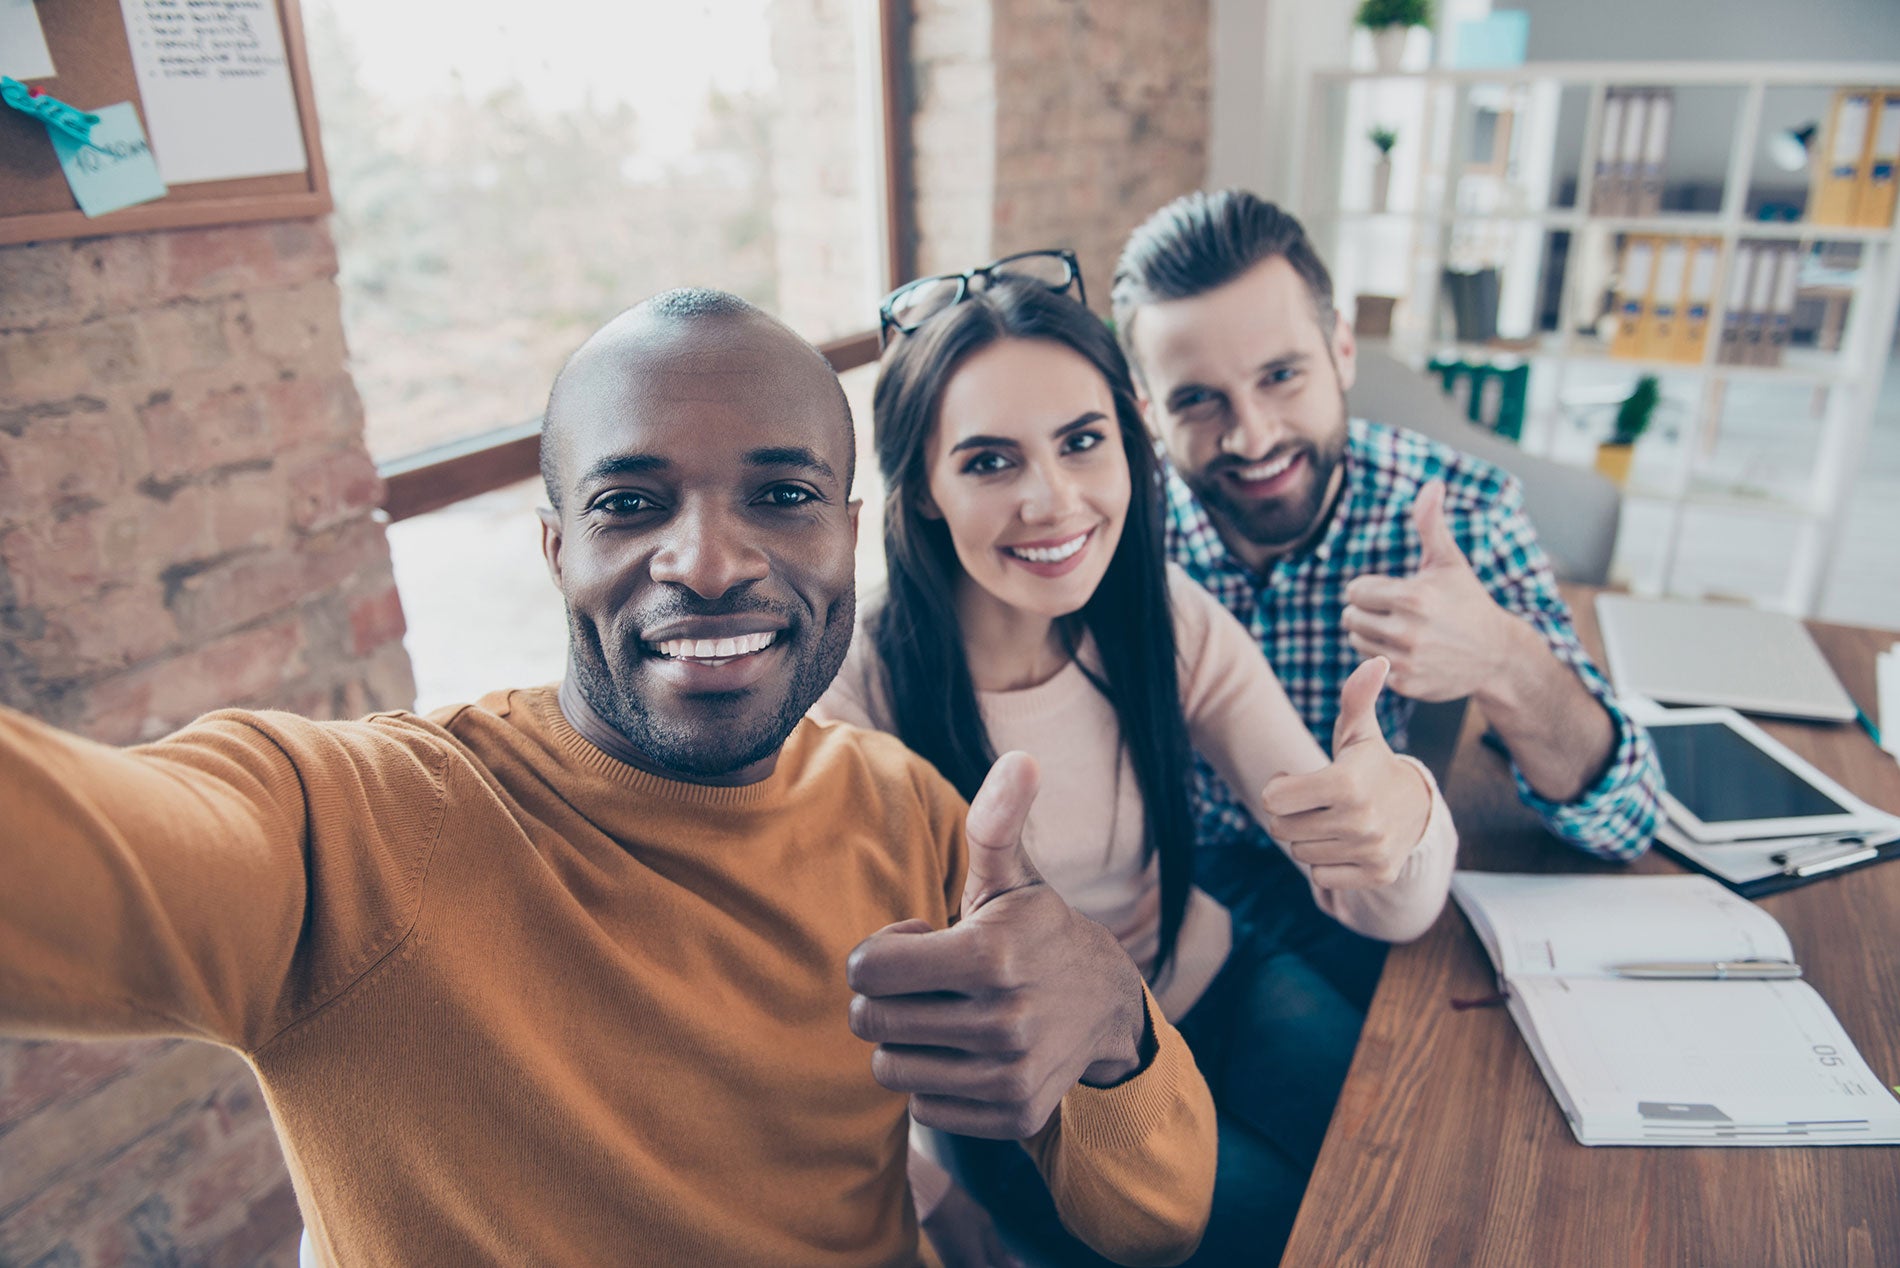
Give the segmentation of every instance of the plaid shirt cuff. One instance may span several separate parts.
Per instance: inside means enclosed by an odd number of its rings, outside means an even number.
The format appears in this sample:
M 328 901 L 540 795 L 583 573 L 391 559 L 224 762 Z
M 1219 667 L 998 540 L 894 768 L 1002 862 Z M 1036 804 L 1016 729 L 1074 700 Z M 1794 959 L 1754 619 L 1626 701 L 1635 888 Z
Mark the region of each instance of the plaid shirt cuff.
M 1574 801 L 1556 802 L 1539 796 L 1513 761 L 1511 771 L 1521 799 L 1541 818 L 1549 830 L 1566 844 L 1602 859 L 1627 862 L 1646 852 L 1659 817 L 1659 778 L 1654 753 L 1646 732 L 1626 715 L 1612 700 L 1602 699 L 1618 735 L 1613 756 L 1599 780 Z

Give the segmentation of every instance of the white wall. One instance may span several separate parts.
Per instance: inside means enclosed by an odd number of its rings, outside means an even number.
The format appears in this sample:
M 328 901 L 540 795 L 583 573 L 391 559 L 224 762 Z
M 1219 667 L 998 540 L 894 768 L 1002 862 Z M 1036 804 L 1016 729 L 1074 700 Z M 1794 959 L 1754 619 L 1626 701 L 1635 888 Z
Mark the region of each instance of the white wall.
M 1295 134 L 1305 118 L 1310 71 L 1347 64 L 1351 45 L 1351 22 L 1358 0 L 1211 0 L 1212 95 L 1207 187 L 1243 186 L 1275 201 L 1287 201 L 1294 193 Z

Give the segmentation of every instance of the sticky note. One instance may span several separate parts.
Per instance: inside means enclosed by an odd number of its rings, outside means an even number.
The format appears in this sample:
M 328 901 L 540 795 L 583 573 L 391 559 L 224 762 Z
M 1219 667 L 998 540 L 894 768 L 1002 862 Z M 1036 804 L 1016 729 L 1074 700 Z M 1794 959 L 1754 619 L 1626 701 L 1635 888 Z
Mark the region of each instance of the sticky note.
M 56 71 L 33 0 L 0 0 L 0 73 L 24 80 L 53 77 Z
M 91 128 L 91 144 L 81 144 L 52 127 L 48 132 L 80 209 L 88 216 L 95 216 L 162 197 L 169 191 L 161 178 L 134 105 L 129 102 L 98 108 L 99 122 Z

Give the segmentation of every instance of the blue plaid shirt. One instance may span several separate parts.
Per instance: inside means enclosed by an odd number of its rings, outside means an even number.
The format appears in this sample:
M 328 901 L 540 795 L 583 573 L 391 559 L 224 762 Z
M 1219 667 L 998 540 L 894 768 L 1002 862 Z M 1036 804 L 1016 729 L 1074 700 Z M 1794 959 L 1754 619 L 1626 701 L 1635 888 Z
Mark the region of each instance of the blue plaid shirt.
M 1344 488 L 1320 542 L 1302 554 L 1276 559 L 1263 580 L 1230 554 L 1203 508 L 1174 470 L 1167 471 L 1167 545 L 1172 559 L 1225 604 L 1257 640 L 1295 706 L 1322 747 L 1329 750 L 1340 688 L 1359 660 L 1341 625 L 1347 584 L 1360 574 L 1409 575 L 1417 570 L 1422 549 L 1409 512 L 1420 487 L 1436 477 L 1446 482 L 1445 520 L 1481 582 L 1502 607 L 1528 621 L 1609 712 L 1616 731 L 1615 750 L 1602 777 L 1575 801 L 1560 804 L 1540 797 L 1513 764 L 1519 795 L 1560 839 L 1595 856 L 1616 860 L 1632 859 L 1647 849 L 1658 815 L 1659 775 L 1649 738 L 1618 706 L 1610 685 L 1581 646 L 1546 557 L 1522 508 L 1522 491 L 1514 478 L 1495 466 L 1411 431 L 1350 419 L 1348 426 Z M 1194 800 L 1200 842 L 1218 846 L 1260 830 L 1206 762 L 1196 758 Z M 1381 725 L 1394 749 L 1403 749 L 1414 702 L 1387 690 L 1377 704 Z

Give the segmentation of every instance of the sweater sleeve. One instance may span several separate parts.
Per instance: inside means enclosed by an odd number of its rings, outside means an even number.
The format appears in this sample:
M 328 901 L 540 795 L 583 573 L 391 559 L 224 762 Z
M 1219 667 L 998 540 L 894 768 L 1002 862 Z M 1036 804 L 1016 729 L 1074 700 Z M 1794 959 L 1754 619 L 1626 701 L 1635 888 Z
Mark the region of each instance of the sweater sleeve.
M 1289 700 L 1258 645 L 1232 614 L 1186 574 L 1170 564 L 1170 587 L 1175 616 L 1183 704 L 1192 742 L 1264 829 L 1264 815 L 1258 800 L 1268 781 L 1280 773 L 1305 773 L 1323 769 L 1329 761 Z M 1435 780 L 1421 763 L 1403 758 L 1427 787 L 1431 803 L 1426 825 L 1397 879 L 1377 889 L 1330 890 L 1313 883 L 1311 869 L 1293 860 L 1311 886 L 1316 905 L 1358 933 L 1392 942 L 1416 938 L 1431 926 L 1446 899 L 1456 846 L 1456 832 Z
M 1156 1040 L 1155 1057 L 1143 1071 L 1114 1088 L 1098 1089 L 1079 1084 L 1069 1091 L 1044 1129 L 1024 1143 L 1043 1176 L 1065 1228 L 1098 1253 L 1120 1264 L 1179 1264 L 1197 1248 L 1211 1212 L 1217 1155 L 1216 1118 L 1211 1094 L 1184 1040 L 1144 988 L 1144 1001 Z
M 418 905 L 422 866 L 441 815 L 441 755 L 391 725 L 314 723 L 287 715 L 219 712 L 158 743 L 122 750 L 83 740 L 4 709 L 0 712 L 0 874 L 0 1032 L 56 1037 L 180 1035 L 252 1049 L 353 981 L 402 936 Z

